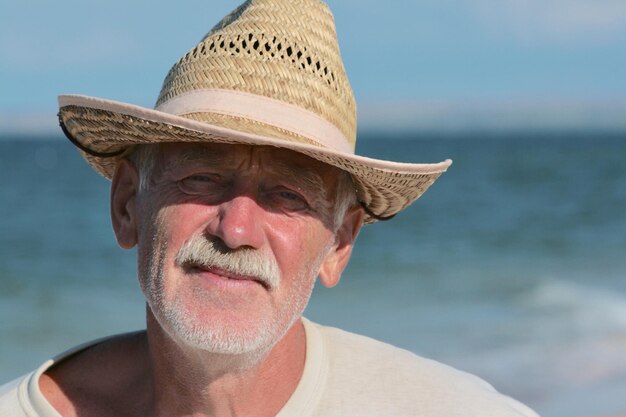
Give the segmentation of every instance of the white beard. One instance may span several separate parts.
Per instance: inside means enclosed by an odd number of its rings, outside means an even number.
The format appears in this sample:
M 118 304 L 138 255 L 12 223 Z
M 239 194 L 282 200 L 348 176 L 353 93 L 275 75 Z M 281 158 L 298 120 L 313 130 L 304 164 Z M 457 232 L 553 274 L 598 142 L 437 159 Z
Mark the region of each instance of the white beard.
M 265 356 L 301 316 L 310 298 L 314 283 L 322 261 L 328 250 L 324 250 L 312 264 L 304 266 L 296 277 L 291 277 L 299 284 L 287 294 L 286 298 L 273 313 L 255 317 L 249 326 L 238 326 L 219 320 L 202 320 L 190 310 L 190 305 L 184 298 L 176 296 L 171 299 L 165 298 L 165 260 L 166 248 L 157 244 L 167 240 L 156 237 L 154 241 L 155 245 L 147 256 L 148 263 L 142 269 L 148 273 L 142 277 L 142 288 L 152 312 L 163 329 L 174 339 L 190 347 L 217 354 L 238 355 L 247 355 L 252 362 Z M 260 277 L 270 290 L 279 288 L 281 279 L 276 259 L 255 250 L 239 251 L 231 251 L 221 250 L 204 236 L 192 238 L 182 246 L 176 257 L 176 264 L 180 266 L 190 262 L 198 264 L 216 266 L 234 273 L 251 276 Z M 196 288 L 193 295 L 201 299 L 205 288 Z M 206 299 L 212 300 L 208 291 Z

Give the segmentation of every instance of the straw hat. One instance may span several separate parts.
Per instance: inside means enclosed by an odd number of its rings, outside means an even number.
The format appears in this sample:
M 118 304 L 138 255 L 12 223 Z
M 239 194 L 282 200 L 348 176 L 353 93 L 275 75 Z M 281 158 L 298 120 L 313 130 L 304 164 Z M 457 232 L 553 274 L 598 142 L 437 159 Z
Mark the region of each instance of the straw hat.
M 276 146 L 293 150 L 346 171 L 352 175 L 358 197 L 367 214 L 366 222 L 388 219 L 420 197 L 450 164 L 450 160 L 435 164 L 413 164 L 392 162 L 355 155 L 356 133 L 356 104 L 341 60 L 332 13 L 320 0 L 248 0 L 217 24 L 197 46 L 183 56 L 167 74 L 154 110 L 120 102 L 78 95 L 59 96 L 59 120 L 64 133 L 75 144 L 92 167 L 110 180 L 119 160 L 129 153 L 134 145 L 170 142 L 214 142 Z

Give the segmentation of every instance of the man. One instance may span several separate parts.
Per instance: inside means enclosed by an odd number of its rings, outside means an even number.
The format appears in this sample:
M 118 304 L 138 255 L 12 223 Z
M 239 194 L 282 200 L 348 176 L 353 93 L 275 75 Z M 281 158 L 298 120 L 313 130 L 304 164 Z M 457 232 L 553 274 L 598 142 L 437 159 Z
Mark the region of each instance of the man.
M 87 343 L 48 361 L 34 372 L 0 388 L 0 415 L 18 416 L 536 416 L 528 408 L 500 394 L 479 379 L 374 340 L 312 323 L 301 317 L 317 276 L 329 288 L 338 283 L 362 224 L 390 218 L 420 196 L 450 164 L 402 164 L 354 156 L 356 129 L 355 102 L 340 59 L 331 12 L 318 0 L 249 0 L 227 16 L 171 69 L 164 82 L 155 110 L 84 96 L 61 96 L 59 117 L 62 129 L 95 169 L 111 180 L 111 219 L 118 242 L 122 248 L 138 247 L 138 278 L 147 302 L 147 330 Z

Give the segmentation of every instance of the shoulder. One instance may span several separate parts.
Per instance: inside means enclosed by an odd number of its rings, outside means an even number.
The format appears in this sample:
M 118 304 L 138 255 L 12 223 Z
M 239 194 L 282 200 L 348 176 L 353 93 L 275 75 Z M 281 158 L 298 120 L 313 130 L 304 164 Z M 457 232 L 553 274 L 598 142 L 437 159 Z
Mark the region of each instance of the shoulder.
M 328 389 L 343 400 L 349 398 L 366 403 L 369 410 L 373 408 L 386 415 L 407 415 L 459 417 L 479 415 L 483 417 L 537 417 L 534 412 L 520 403 L 499 393 L 484 380 L 433 360 L 423 358 L 408 351 L 373 339 L 334 328 L 317 325 L 323 339 L 329 360 Z
M 24 383 L 28 376 L 25 376 L 0 386 L 0 416 L 12 416 L 21 417 L 26 415 L 20 404 L 18 392 L 19 385 Z
M 103 338 L 77 346 L 47 361 L 34 371 L 13 381 L 0 386 L 0 416 L 20 417 L 24 416 L 60 417 L 58 410 L 68 410 L 66 394 L 70 392 L 79 390 L 84 391 L 94 387 L 99 390 L 102 386 L 103 376 L 113 368 L 108 360 L 111 356 L 103 353 L 122 344 L 129 339 L 137 338 L 138 333 L 105 337 Z M 95 380 L 99 383 L 88 383 Z
M 0 416 L 23 417 L 37 416 L 46 417 L 59 417 L 59 414 L 47 404 L 38 389 L 37 384 L 38 375 L 46 370 L 52 361 L 48 361 L 38 369 L 28 374 L 18 378 L 10 382 L 0 386 Z
M 121 415 L 121 410 L 125 410 L 128 405 L 127 399 L 138 389 L 144 388 L 146 360 L 147 343 L 143 331 L 105 338 L 93 343 L 61 361 L 59 361 L 39 378 L 40 389 L 54 408 L 70 415 L 74 411 L 87 415 Z

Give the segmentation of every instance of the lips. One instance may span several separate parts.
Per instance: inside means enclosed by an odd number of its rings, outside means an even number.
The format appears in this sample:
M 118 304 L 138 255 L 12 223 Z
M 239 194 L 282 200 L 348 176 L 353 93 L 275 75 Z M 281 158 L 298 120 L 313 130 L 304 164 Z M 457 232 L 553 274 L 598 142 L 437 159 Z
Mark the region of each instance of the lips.
M 190 263 L 183 266 L 186 271 L 193 273 L 207 274 L 216 278 L 231 281 L 245 281 L 258 284 L 269 290 L 269 285 L 263 280 L 257 277 L 239 274 L 222 268 L 192 263 Z

